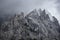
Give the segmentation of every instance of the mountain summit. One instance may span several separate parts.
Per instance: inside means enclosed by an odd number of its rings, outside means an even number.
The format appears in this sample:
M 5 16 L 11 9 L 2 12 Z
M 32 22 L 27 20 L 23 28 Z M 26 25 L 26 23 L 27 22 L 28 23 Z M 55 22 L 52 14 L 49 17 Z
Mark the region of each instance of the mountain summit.
M 30 12 L 30 13 L 25 16 L 24 17 L 24 13 L 22 11 L 20 15 L 18 14 L 17 14 L 12 17 L 7 21 L 6 21 L 1 25 L 0 32 L 0 40 L 60 40 L 60 29 L 59 31 L 60 26 L 57 19 L 53 16 L 51 16 L 53 20 L 53 22 L 51 19 L 48 13 L 47 15 L 45 10 L 42 11 L 41 8 L 38 12 L 35 8 L 34 10 Z

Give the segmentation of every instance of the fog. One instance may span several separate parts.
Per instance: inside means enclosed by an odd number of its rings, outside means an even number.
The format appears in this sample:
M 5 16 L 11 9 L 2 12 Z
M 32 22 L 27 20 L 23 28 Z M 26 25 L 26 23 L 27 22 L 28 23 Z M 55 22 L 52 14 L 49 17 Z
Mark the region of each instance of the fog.
M 2 14 L 8 13 L 9 14 L 16 13 L 20 13 L 21 11 L 25 13 L 23 14 L 26 14 L 30 11 L 36 8 L 36 9 L 40 9 L 39 8 L 48 10 L 51 14 L 52 15 L 56 17 L 59 21 L 60 23 L 60 0 L 0 0 L 0 15 L 2 11 L 4 13 Z

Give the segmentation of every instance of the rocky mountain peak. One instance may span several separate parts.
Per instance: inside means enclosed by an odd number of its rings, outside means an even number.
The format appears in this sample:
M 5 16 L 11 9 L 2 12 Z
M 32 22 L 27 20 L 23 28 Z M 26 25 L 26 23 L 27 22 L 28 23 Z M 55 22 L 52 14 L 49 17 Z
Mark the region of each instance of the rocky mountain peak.
M 54 21 L 51 21 L 49 16 L 50 15 L 46 14 L 45 10 L 42 11 L 40 10 L 41 11 L 39 16 L 38 14 L 39 12 L 35 9 L 32 11 L 24 17 L 24 13 L 22 11 L 21 14 L 17 14 L 10 19 L 10 20 L 5 22 L 1 25 L 0 32 L 0 40 L 60 40 L 60 32 L 59 34 L 60 30 L 59 29 L 60 27 L 58 23 L 58 21 L 55 17 L 51 16 L 54 18 Z

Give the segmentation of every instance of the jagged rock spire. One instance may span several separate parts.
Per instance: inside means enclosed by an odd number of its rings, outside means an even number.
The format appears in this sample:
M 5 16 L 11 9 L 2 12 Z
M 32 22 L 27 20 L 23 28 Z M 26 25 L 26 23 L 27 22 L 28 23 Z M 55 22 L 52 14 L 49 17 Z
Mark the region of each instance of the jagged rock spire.
M 27 16 L 36 15 L 38 15 L 38 13 L 36 9 L 34 9 L 34 10 L 30 12 Z
M 42 12 L 41 7 L 38 11 L 39 17 Z
M 58 20 L 53 16 L 53 21 L 55 24 L 55 25 L 59 26 Z
M 46 15 L 45 8 L 42 12 L 42 13 L 39 14 L 43 16 Z
M 37 18 L 38 18 L 39 14 L 38 16 L 38 11 L 35 9 L 29 13 L 26 17 Z

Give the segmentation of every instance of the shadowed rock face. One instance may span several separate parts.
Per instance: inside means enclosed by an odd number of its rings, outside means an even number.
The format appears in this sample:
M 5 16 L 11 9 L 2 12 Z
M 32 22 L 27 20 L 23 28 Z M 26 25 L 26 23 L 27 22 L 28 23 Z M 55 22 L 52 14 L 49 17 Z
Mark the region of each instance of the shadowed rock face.
M 0 40 L 60 40 L 60 32 L 59 28 L 60 28 L 59 24 L 56 18 L 52 16 L 52 17 L 54 20 L 55 21 L 51 21 L 49 16 L 50 15 L 46 14 L 45 10 L 41 11 L 38 12 L 36 9 L 34 10 L 28 14 L 24 17 L 24 15 L 22 12 L 20 15 L 16 15 L 11 18 L 7 21 L 5 22 L 1 25 L 0 34 Z M 41 10 L 41 9 L 40 8 L 40 10 Z M 40 14 L 40 15 L 39 16 L 39 14 Z

